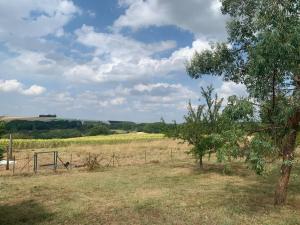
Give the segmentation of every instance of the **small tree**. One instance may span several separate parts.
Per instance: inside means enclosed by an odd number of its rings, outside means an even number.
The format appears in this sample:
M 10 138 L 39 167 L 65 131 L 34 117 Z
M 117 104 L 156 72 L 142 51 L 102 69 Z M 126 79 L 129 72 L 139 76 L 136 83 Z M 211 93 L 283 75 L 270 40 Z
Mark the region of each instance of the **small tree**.
M 206 105 L 199 105 L 195 110 L 192 106 L 191 102 L 189 102 L 188 107 L 188 114 L 184 118 L 184 123 L 179 126 L 176 133 L 176 137 L 193 146 L 189 153 L 193 154 L 198 161 L 200 168 L 203 168 L 203 158 L 206 154 L 210 154 L 214 152 L 218 147 L 221 143 L 221 136 L 217 134 L 218 129 L 218 121 L 220 118 L 220 112 L 221 106 L 223 99 L 219 99 L 217 95 L 213 96 L 213 89 L 210 85 L 207 89 L 201 89 L 201 94 L 205 101 Z

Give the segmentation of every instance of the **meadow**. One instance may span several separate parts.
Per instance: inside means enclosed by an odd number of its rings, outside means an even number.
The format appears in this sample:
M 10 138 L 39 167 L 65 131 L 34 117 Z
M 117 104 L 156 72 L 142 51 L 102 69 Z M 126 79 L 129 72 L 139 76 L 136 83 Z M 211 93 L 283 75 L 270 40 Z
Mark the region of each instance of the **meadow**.
M 69 224 L 169 224 L 229 225 L 248 224 L 255 225 L 270 224 L 293 225 L 300 224 L 300 182 L 297 176 L 300 171 L 299 164 L 293 170 L 289 190 L 288 204 L 282 208 L 273 207 L 273 192 L 278 176 L 278 167 L 270 168 L 267 176 L 257 176 L 241 161 L 233 162 L 229 170 L 224 173 L 224 165 L 216 163 L 213 156 L 210 160 L 205 157 L 204 170 L 200 171 L 192 157 L 185 153 L 190 147 L 171 139 L 154 137 L 156 138 L 120 143 L 99 143 L 62 146 L 55 149 L 62 154 L 84 154 L 89 153 L 110 155 L 114 152 L 120 156 L 120 165 L 99 168 L 90 172 L 85 168 L 78 169 L 41 172 L 35 175 L 31 173 L 13 176 L 6 174 L 0 175 L 0 224 L 11 225 L 28 224 L 32 225 Z M 19 149 L 15 154 L 23 154 L 23 152 L 42 151 L 44 149 Z M 146 151 L 150 154 L 146 161 L 143 156 Z M 170 153 L 174 154 L 171 159 Z

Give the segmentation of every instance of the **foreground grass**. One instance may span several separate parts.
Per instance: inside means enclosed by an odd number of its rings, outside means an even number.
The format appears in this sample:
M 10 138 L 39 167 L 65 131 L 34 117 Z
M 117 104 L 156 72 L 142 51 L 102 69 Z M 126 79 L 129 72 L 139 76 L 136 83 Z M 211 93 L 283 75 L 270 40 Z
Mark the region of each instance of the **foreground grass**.
M 138 133 L 119 134 L 94 136 L 60 139 L 14 139 L 13 144 L 14 148 L 19 149 L 23 149 L 46 148 L 52 148 L 63 147 L 72 145 L 103 144 L 108 144 L 127 143 L 141 141 L 149 141 L 156 140 L 165 138 L 163 134 L 149 134 L 140 132 Z M 8 145 L 9 140 L 5 139 L 0 139 L 0 145 Z
M 83 171 L 59 174 L 30 176 L 8 176 L 0 177 L 0 224 L 10 225 L 27 224 L 33 225 L 38 224 L 160 224 L 177 224 L 226 225 L 249 224 L 253 225 L 270 224 L 294 225 L 300 223 L 300 200 L 299 179 L 292 178 L 289 193 L 288 205 L 283 208 L 273 208 L 273 197 L 274 183 L 277 178 L 277 172 L 271 171 L 269 177 L 257 177 L 246 169 L 243 165 L 238 163 L 233 166 L 231 175 L 223 175 L 221 166 L 205 163 L 205 170 L 200 172 L 193 163 L 178 161 L 174 163 L 154 164 L 149 163 L 145 165 L 112 168 L 101 171 L 89 172 Z M 299 174 L 300 168 L 295 168 L 293 174 Z

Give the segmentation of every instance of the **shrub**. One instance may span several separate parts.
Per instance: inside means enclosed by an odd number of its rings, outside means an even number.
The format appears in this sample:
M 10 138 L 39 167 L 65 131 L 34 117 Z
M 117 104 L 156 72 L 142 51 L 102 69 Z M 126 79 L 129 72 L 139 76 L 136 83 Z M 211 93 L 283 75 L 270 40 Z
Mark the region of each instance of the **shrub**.
M 84 163 L 85 165 L 88 169 L 90 171 L 97 169 L 101 167 L 101 164 L 100 164 L 103 158 L 102 157 L 101 159 L 99 154 L 89 154 L 85 159 Z
M 86 134 L 86 135 L 91 136 L 102 135 L 106 135 L 111 133 L 110 129 L 106 126 L 101 124 L 97 125 L 96 125 L 91 128 L 89 128 Z

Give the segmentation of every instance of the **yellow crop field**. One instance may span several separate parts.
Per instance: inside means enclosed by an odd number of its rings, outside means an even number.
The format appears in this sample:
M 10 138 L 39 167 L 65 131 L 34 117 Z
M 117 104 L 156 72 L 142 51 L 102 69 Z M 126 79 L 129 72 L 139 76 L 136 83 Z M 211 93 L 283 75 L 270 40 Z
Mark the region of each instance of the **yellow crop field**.
M 107 144 L 126 143 L 140 141 L 149 141 L 161 139 L 165 138 L 163 134 L 150 134 L 138 132 L 138 133 L 121 134 L 105 135 L 94 136 L 62 139 L 13 139 L 13 147 L 17 149 L 45 148 L 52 148 L 68 146 L 72 144 L 78 145 L 95 144 Z M 8 139 L 0 139 L 0 145 L 8 145 L 9 141 Z

